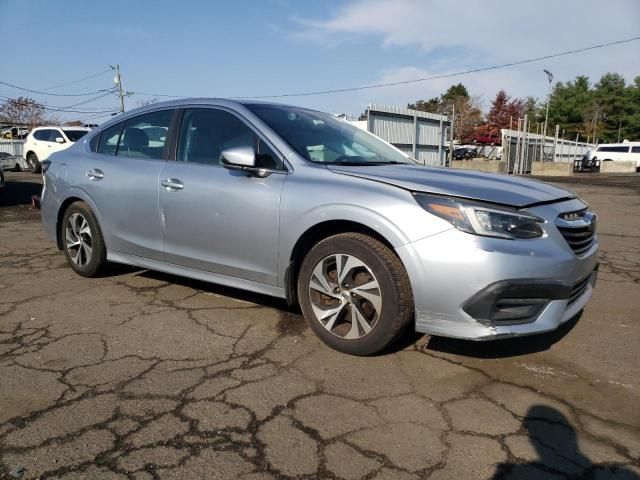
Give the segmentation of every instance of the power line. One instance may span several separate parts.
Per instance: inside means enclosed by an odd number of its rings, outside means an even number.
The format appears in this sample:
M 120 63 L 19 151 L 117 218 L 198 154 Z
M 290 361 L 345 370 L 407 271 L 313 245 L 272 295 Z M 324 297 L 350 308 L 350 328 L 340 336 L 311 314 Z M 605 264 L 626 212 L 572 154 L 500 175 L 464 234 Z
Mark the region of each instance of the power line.
M 335 89 L 306 92 L 251 96 L 236 96 L 230 98 L 247 99 L 260 99 L 294 97 L 319 95 L 348 92 L 402 85 L 454 77 L 500 69 L 514 66 L 546 60 L 593 50 L 640 40 L 640 36 L 625 39 L 594 45 L 578 49 L 565 51 L 548 55 L 542 56 L 501 64 L 477 68 L 459 72 L 437 75 L 409 80 L 374 84 L 356 87 L 351 87 Z M 132 92 L 136 94 L 150 96 L 172 98 L 181 98 L 186 96 L 143 92 Z
M 133 91 L 135 92 L 130 92 L 131 94 L 136 95 L 140 95 L 156 97 L 178 98 L 181 98 L 185 96 L 177 95 L 160 94 L 154 93 L 149 93 L 137 91 Z
M 112 110 L 103 109 L 101 110 L 80 110 L 72 109 L 68 107 L 62 107 L 41 105 L 44 110 L 50 111 L 72 113 L 91 114 L 106 113 L 114 111 Z M 11 98 L 0 96 L 0 100 L 7 101 L 12 100 Z
M 61 107 L 64 108 L 71 108 L 87 104 L 110 95 L 115 92 L 115 89 L 111 89 L 105 93 L 102 94 L 83 101 L 66 107 Z
M 491 66 L 478 68 L 460 72 L 438 75 L 410 80 L 375 84 L 365 86 L 307 92 L 287 94 L 252 96 L 236 97 L 234 98 L 249 99 L 275 98 L 318 95 L 347 92 L 408 84 L 447 78 L 488 71 L 535 62 L 583 52 L 615 45 L 627 43 L 640 40 L 640 36 L 627 39 L 621 40 L 595 45 L 579 49 L 571 50 L 543 56 Z
M 105 117 L 109 117 L 119 113 L 117 110 L 115 110 L 109 113 L 103 113 L 98 115 L 88 116 L 90 117 L 85 117 L 84 120 L 92 120 Z
M 56 96 L 63 97 L 77 97 L 93 95 L 101 93 L 106 91 L 110 89 L 102 89 L 97 91 L 74 94 L 64 94 L 52 93 L 34 90 L 21 87 L 5 82 L 0 81 L 0 84 L 19 90 L 42 95 Z
M 84 77 L 81 78 L 73 81 L 49 87 L 42 89 L 43 91 L 59 88 L 70 85 L 82 82 L 105 74 L 111 72 L 110 68 L 103 71 Z

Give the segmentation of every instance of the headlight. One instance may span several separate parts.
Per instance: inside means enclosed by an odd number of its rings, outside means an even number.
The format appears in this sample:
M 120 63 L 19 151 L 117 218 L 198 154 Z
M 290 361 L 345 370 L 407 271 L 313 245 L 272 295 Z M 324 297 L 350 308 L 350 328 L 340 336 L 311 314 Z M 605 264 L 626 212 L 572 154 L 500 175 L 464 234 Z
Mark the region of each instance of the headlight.
M 449 222 L 458 229 L 465 232 L 478 235 L 510 239 L 527 239 L 540 237 L 544 234 L 540 225 L 544 220 L 534 215 L 506 208 L 493 207 L 477 202 L 449 197 L 414 193 L 417 202 L 427 211 Z

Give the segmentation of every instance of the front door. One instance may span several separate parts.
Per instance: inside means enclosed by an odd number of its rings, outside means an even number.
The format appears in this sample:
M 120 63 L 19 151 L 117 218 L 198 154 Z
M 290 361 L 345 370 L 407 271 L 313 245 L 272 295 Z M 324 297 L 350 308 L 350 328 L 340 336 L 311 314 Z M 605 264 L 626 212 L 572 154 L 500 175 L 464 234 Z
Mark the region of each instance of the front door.
M 176 162 L 167 162 L 161 175 L 160 206 L 164 227 L 164 246 L 167 262 L 183 266 L 271 285 L 277 285 L 279 214 L 280 196 L 287 172 L 281 157 L 246 123 L 232 112 L 213 108 L 193 108 L 184 111 L 178 142 Z M 265 178 L 253 177 L 242 171 L 224 169 L 220 163 L 220 152 L 226 149 L 241 146 L 252 146 L 265 167 L 276 171 Z

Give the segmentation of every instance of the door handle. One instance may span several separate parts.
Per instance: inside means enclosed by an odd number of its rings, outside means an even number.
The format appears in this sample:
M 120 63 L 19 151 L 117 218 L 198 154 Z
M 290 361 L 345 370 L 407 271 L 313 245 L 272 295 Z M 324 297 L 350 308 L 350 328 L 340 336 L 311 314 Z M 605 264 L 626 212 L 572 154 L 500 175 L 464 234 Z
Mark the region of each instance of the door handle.
M 161 181 L 162 186 L 167 188 L 167 190 L 171 191 L 175 191 L 183 189 L 184 187 L 183 183 L 179 180 L 174 178 L 169 178 L 171 179 L 166 179 Z
M 91 169 L 86 172 L 86 176 L 91 180 L 99 180 L 103 178 L 104 177 L 104 173 L 99 169 Z

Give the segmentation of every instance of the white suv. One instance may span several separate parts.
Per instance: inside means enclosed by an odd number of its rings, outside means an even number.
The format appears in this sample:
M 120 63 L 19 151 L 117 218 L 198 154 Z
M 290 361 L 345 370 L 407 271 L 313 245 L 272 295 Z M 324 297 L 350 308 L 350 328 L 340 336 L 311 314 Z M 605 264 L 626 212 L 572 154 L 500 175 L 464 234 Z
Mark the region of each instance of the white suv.
M 41 162 L 45 160 L 53 153 L 66 149 L 92 129 L 91 128 L 70 126 L 66 127 L 50 126 L 46 126 L 33 129 L 26 138 L 23 151 L 23 155 L 32 173 L 41 173 Z

